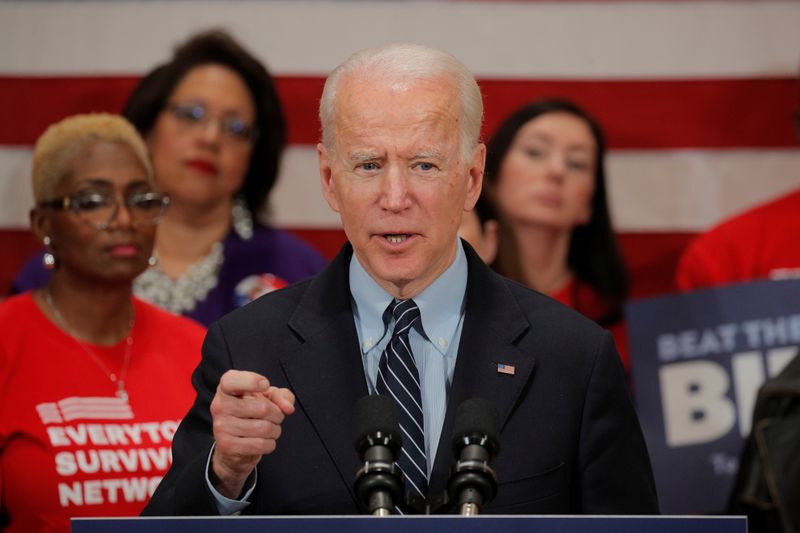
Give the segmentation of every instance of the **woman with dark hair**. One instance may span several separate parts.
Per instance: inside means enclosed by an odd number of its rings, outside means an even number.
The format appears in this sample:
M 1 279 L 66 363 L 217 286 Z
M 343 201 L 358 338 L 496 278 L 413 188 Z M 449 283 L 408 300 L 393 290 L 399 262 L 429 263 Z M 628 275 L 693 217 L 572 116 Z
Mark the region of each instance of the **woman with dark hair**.
M 148 73 L 133 91 L 122 114 L 132 122 L 147 141 L 159 189 L 169 195 L 172 203 L 159 228 L 151 267 L 134 282 L 135 294 L 175 313 L 187 315 L 206 325 L 263 293 L 313 275 L 326 264 L 322 257 L 312 248 L 284 232 L 260 224 L 254 216 L 263 210 L 277 178 L 280 158 L 286 140 L 285 121 L 273 80 L 263 65 L 225 32 L 213 30 L 195 35 L 176 49 L 171 60 Z M 11 289 L 13 293 L 43 285 L 49 275 L 40 265 L 28 264 Z
M 549 295 L 612 330 L 627 367 L 626 341 L 621 326 L 623 306 L 629 287 L 628 276 L 612 230 L 607 204 L 604 164 L 605 142 L 601 128 L 593 118 L 572 102 L 555 99 L 535 101 L 517 110 L 502 123 L 488 142 L 484 190 L 497 209 L 500 223 L 500 248 L 492 267 L 501 274 Z

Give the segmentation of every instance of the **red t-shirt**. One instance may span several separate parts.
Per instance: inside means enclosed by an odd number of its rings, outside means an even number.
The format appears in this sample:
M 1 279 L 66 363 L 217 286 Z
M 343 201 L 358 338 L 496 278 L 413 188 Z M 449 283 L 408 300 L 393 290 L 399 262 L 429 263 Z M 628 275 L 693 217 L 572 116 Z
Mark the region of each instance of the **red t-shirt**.
M 28 292 L 0 303 L 0 481 L 0 524 L 8 520 L 7 532 L 69 532 L 69 517 L 138 515 L 171 463 L 171 442 L 178 423 L 190 407 L 194 397 L 190 374 L 199 362 L 204 328 L 191 320 L 175 316 L 134 298 L 135 321 L 126 384 L 128 400 L 116 397 L 117 387 L 77 341 L 49 321 Z M 119 372 L 127 346 L 124 340 L 114 347 L 90 346 L 92 350 L 110 370 Z
M 676 286 L 684 291 L 765 278 L 784 278 L 800 276 L 800 189 L 792 193 L 755 208 L 731 219 L 695 239 L 688 247 L 679 261 L 676 276 Z
M 602 321 L 608 312 L 608 304 L 594 289 L 585 283 L 581 283 L 573 278 L 565 287 L 550 296 L 561 303 L 575 309 L 588 318 L 597 322 Z M 611 324 L 602 324 L 614 337 L 615 343 L 625 370 L 629 372 L 629 352 L 626 326 L 624 320 L 619 320 Z

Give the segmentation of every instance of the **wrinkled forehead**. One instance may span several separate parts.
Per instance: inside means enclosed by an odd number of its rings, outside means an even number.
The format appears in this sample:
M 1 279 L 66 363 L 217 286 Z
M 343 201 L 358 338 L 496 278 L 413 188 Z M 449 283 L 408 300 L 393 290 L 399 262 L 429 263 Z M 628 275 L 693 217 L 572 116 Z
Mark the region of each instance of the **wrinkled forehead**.
M 384 140 L 393 139 L 398 146 L 422 148 L 427 145 L 436 145 L 439 151 L 446 150 L 452 145 L 458 145 L 462 116 L 462 107 L 454 82 L 446 78 L 427 80 L 389 80 L 369 82 L 359 78 L 348 78 L 340 85 L 335 104 L 334 126 L 336 143 L 340 149 L 350 144 L 374 140 Z

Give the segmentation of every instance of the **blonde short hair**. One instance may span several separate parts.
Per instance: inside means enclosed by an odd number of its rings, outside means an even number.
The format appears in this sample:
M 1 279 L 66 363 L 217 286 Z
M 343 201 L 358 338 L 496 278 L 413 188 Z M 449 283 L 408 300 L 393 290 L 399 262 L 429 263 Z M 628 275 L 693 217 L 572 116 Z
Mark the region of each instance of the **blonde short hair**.
M 51 199 L 59 183 L 65 176 L 71 162 L 78 153 L 89 144 L 100 141 L 116 142 L 129 146 L 147 171 L 148 180 L 153 181 L 153 172 L 145 143 L 134 127 L 122 116 L 105 113 L 91 113 L 68 117 L 48 127 L 36 142 L 33 153 L 32 176 L 33 195 L 37 203 Z

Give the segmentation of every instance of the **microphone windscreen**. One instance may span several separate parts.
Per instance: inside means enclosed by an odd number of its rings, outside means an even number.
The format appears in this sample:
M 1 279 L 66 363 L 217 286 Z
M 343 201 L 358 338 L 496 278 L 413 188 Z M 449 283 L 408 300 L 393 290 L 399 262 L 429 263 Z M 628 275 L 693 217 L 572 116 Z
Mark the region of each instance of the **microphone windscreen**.
M 387 396 L 374 394 L 363 397 L 355 403 L 353 415 L 353 428 L 354 444 L 358 449 L 366 437 L 377 432 L 399 436 L 399 419 L 393 399 Z
M 497 443 L 499 439 L 500 425 L 499 415 L 493 403 L 483 398 L 472 398 L 461 403 L 456 412 L 453 429 L 453 435 L 454 441 L 459 441 L 462 437 L 472 435 L 487 435 L 492 442 Z

